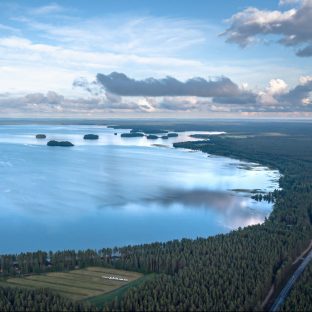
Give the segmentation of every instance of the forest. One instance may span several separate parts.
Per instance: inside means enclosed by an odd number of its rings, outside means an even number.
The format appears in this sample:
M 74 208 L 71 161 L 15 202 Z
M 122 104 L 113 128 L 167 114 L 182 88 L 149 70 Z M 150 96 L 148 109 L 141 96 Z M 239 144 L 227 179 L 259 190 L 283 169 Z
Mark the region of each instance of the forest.
M 228 132 L 221 136 L 212 136 L 210 140 L 175 143 L 174 147 L 196 150 L 212 154 L 246 160 L 259 163 L 278 169 L 281 173 L 280 185 L 281 189 L 274 192 L 274 210 L 263 224 L 251 226 L 214 237 L 178 240 L 110 249 L 77 251 L 73 250 L 54 252 L 42 251 L 0 256 L 0 274 L 2 278 L 42 272 L 63 271 L 90 266 L 104 266 L 125 269 L 147 273 L 157 273 L 154 278 L 136 287 L 130 288 L 121 298 L 112 301 L 102 308 L 106 311 L 114 310 L 141 311 L 209 311 L 236 311 L 267 310 L 268 306 L 263 306 L 263 301 L 273 284 L 277 290 L 288 277 L 293 262 L 308 245 L 312 236 L 312 137 L 311 124 L 297 123 L 256 123 L 209 124 L 196 126 L 204 131 L 215 130 Z M 67 306 L 58 295 L 50 294 L 48 289 L 37 295 L 36 291 L 0 288 L 0 304 L 4 304 L 9 296 L 12 307 L 27 298 L 28 307 L 35 310 L 43 296 L 50 296 L 51 305 L 49 309 L 53 311 L 53 302 L 57 301 L 61 305 Z M 294 305 L 296 294 L 303 289 L 308 293 L 310 270 L 295 288 L 285 305 L 286 310 Z M 304 309 L 310 305 L 311 297 L 307 295 L 301 297 L 300 307 Z M 169 131 L 178 131 L 187 127 L 182 124 L 170 127 Z M 161 129 L 169 129 L 164 124 Z M 81 305 L 81 309 L 89 309 Z
M 33 289 L 16 288 L 0 287 L 0 305 L 1 311 L 5 312 L 26 311 L 37 311 L 42 312 L 47 311 L 56 312 L 60 311 L 77 312 L 88 312 L 95 311 L 94 307 L 90 305 L 71 301 L 61 296 L 46 289 L 32 290 Z
M 294 287 L 282 308 L 282 312 L 291 311 L 307 311 L 311 310 L 312 304 L 312 264 L 310 264 L 300 279 Z

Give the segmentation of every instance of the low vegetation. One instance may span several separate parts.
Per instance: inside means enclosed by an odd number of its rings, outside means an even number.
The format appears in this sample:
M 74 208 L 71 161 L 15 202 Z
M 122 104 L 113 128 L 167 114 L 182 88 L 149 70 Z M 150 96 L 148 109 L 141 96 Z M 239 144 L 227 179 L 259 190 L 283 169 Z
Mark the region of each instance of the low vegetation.
M 30 288 L 39 289 L 50 289 L 73 300 L 85 300 L 92 298 L 93 301 L 98 296 L 102 297 L 106 294 L 118 289 L 126 286 L 137 280 L 143 276 L 141 273 L 97 267 L 88 268 L 66 272 L 56 272 L 44 274 L 35 274 L 10 278 L 8 278 L 4 281 L 0 282 L 1 286 Z

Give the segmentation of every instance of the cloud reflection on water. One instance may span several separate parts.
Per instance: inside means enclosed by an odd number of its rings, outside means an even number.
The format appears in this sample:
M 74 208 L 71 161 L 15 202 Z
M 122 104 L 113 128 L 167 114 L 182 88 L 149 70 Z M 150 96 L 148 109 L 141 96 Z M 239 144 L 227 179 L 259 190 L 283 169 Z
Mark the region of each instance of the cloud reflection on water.
M 200 189 L 189 190 L 173 189 L 166 189 L 155 197 L 145 199 L 146 202 L 150 204 L 155 203 L 160 207 L 169 209 L 177 205 L 187 209 L 202 209 L 212 211 L 221 217 L 223 224 L 230 228 L 238 228 L 236 227 L 262 223 L 265 217 L 269 214 L 270 210 L 266 205 L 261 205 L 264 203 L 256 203 L 250 198 L 250 194 L 246 192 L 245 196 L 238 196 L 237 192 L 221 191 L 212 191 Z M 257 209 L 253 206 L 257 204 Z

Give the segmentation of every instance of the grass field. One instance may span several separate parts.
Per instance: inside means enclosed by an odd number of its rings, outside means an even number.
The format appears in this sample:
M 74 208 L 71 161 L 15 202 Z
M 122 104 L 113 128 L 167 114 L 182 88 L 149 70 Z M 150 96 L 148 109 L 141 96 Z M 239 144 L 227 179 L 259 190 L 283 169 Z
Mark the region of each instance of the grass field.
M 111 292 L 92 297 L 89 297 L 85 300 L 92 304 L 100 308 L 104 306 L 107 303 L 113 300 L 117 297 L 118 299 L 122 297 L 125 292 L 131 287 L 139 286 L 141 284 L 145 282 L 154 278 L 156 274 L 148 274 L 132 282 L 127 284 L 122 287 L 116 289 Z
M 27 276 L 28 277 L 8 278 L 5 282 L 1 282 L 1 285 L 32 288 L 49 288 L 74 300 L 85 300 L 89 298 L 96 298 L 100 295 L 101 299 L 105 294 L 113 292 L 115 290 L 129 286 L 135 281 L 143 277 L 141 273 L 120 270 L 96 267 L 90 267 L 88 268 L 75 270 L 68 272 L 56 272 L 44 274 Z M 102 276 L 110 277 L 117 277 L 127 279 L 127 281 L 113 280 L 106 279 Z

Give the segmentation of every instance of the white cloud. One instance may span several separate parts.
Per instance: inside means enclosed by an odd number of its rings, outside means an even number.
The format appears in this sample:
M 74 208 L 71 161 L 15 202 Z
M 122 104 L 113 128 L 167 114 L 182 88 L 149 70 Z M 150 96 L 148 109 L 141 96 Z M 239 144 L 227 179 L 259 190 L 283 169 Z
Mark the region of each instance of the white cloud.
M 44 15 L 56 13 L 60 13 L 60 12 L 64 11 L 64 8 L 58 4 L 56 3 L 51 3 L 51 4 L 34 8 L 30 9 L 29 12 L 30 14 L 39 15 Z
M 19 33 L 20 31 L 20 30 L 14 27 L 8 26 L 9 25 L 5 25 L 1 23 L 0 24 L 0 31 L 3 30 L 1 31 L 6 31 L 14 33 Z
M 286 5 L 299 3 L 303 0 L 280 0 L 279 3 L 279 5 L 284 6 L 282 5 Z
M 276 95 L 281 94 L 286 92 L 288 88 L 288 86 L 285 81 L 284 81 L 281 79 L 274 79 L 270 80 L 268 88 L 267 87 L 267 92 L 272 95 Z
M 67 87 L 67 93 L 73 92 L 70 88 L 73 80 L 77 77 L 84 76 L 91 79 L 97 72 L 126 71 L 138 78 L 142 78 L 152 74 L 155 78 L 171 75 L 183 80 L 196 76 L 212 77 L 224 75 L 233 77 L 239 84 L 246 81 L 252 86 L 261 85 L 270 78 L 270 74 L 263 65 L 263 59 L 236 59 L 231 56 L 221 59 L 215 56 L 213 61 L 203 53 L 203 49 L 208 49 L 224 42 L 215 40 L 220 31 L 219 27 L 209 24 L 205 21 L 201 21 L 182 18 L 123 15 L 104 16 L 97 18 L 87 18 L 75 17 L 72 10 L 53 3 L 49 5 L 32 9 L 20 7 L 18 12 L 10 19 L 21 29 L 21 33 L 12 33 L 8 31 L 0 39 L 0 80 L 5 82 L 0 86 L 0 92 L 11 91 L 18 89 L 24 90 L 45 92 L 50 89 L 62 92 Z M 295 77 L 300 69 L 294 65 L 290 66 L 275 59 L 267 59 L 267 64 L 276 74 L 282 76 L 286 74 Z M 32 80 L 28 79 L 27 71 L 31 72 Z M 202 57 L 198 57 L 197 53 L 200 49 Z M 32 10 L 38 10 L 36 15 Z M 249 71 L 252 66 L 254 71 Z
M 300 84 L 303 85 L 304 85 L 312 81 L 312 76 L 301 76 L 299 79 Z
M 284 11 L 280 11 L 276 10 L 272 11 L 265 10 L 261 10 L 251 7 L 235 14 L 228 20 L 231 25 L 222 35 L 227 37 L 226 42 L 235 43 L 243 47 L 245 47 L 251 43 L 255 42 L 260 35 L 275 35 L 281 37 L 278 41 L 281 45 L 288 46 L 298 47 L 297 54 L 299 56 L 305 57 L 312 56 L 312 29 L 311 25 L 312 13 L 312 0 L 302 0 L 299 7 Z
M 71 19 L 65 23 L 40 22 L 32 17 L 21 17 L 15 18 L 15 20 L 38 32 L 39 36 L 44 39 L 49 39 L 64 45 L 70 44 L 71 47 L 96 50 L 100 51 L 104 50 L 108 52 L 134 54 L 150 53 L 155 56 L 158 55 L 169 55 L 178 51 L 204 43 L 207 36 L 205 32 L 212 29 L 206 23 L 184 19 L 146 16 L 121 16 L 115 15 L 112 17 L 84 19 L 77 18 Z

